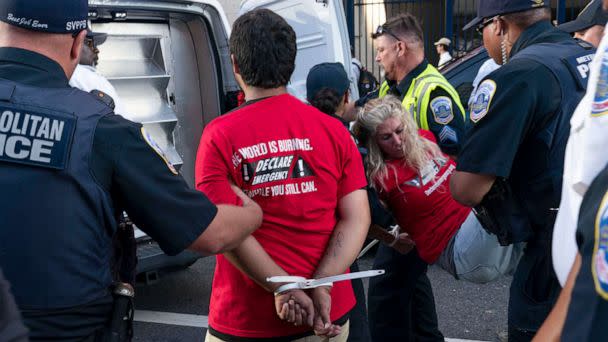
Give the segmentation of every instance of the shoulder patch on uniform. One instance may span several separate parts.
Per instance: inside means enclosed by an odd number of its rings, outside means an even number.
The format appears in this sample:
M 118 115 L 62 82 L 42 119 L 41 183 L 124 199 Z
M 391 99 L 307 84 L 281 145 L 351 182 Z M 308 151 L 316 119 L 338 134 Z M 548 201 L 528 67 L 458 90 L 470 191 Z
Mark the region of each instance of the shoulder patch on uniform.
M 608 192 L 607 192 L 601 202 L 595 221 L 594 252 L 592 258 L 592 274 L 596 291 L 603 299 L 608 300 L 608 262 L 607 258 L 608 250 Z
M 111 96 L 110 96 L 104 92 L 95 89 L 95 90 L 90 91 L 90 92 L 95 98 L 109 107 L 113 109 L 115 109 L 115 103 Z
M 597 82 L 596 89 L 593 102 L 591 108 L 591 116 L 595 117 L 607 115 L 608 113 L 608 51 L 604 51 L 601 62 L 600 71 Z
M 487 113 L 493 97 L 495 93 L 496 89 L 496 83 L 490 79 L 486 79 L 479 85 L 475 93 L 473 101 L 471 105 L 470 117 L 471 121 L 476 123 L 484 117 Z
M 168 168 L 173 174 L 178 175 L 178 171 L 177 170 L 169 161 L 166 155 L 162 149 L 160 147 L 153 139 L 149 133 L 143 128 L 145 127 L 141 127 L 141 133 L 144 140 L 158 155 L 165 163 L 166 164 Z
M 439 96 L 430 101 L 430 107 L 433 114 L 434 118 L 437 123 L 445 125 L 451 122 L 454 118 L 452 101 L 450 97 L 444 96 Z

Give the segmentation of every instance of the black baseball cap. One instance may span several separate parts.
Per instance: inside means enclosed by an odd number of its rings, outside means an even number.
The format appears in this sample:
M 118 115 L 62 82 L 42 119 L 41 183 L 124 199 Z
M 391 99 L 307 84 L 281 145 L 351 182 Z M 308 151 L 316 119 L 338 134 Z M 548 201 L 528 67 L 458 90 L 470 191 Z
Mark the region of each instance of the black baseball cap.
M 608 21 L 608 15 L 604 11 L 602 7 L 602 0 L 593 0 L 587 4 L 587 5 L 579 14 L 576 19 L 565 23 L 558 26 L 559 29 L 566 32 L 572 33 L 584 30 L 596 25 L 605 26 Z
M 343 95 L 349 87 L 350 83 L 343 64 L 339 62 L 331 63 L 326 62 L 313 66 L 309 72 L 306 80 L 307 98 L 309 102 L 313 99 L 315 94 L 323 88 L 329 88 L 336 91 L 339 95 Z
M 107 33 L 99 32 L 94 32 L 89 28 L 87 31 L 86 37 L 87 39 L 91 39 L 95 45 L 100 45 L 104 43 L 106 41 L 107 37 Z
M 477 17 L 467 24 L 463 29 L 463 31 L 479 25 L 484 19 L 500 15 L 524 11 L 537 8 L 546 7 L 550 6 L 550 2 L 545 0 L 479 0 L 477 8 Z
M 77 33 L 87 28 L 88 8 L 88 0 L 0 0 L 0 20 L 9 24 L 31 30 L 52 33 Z

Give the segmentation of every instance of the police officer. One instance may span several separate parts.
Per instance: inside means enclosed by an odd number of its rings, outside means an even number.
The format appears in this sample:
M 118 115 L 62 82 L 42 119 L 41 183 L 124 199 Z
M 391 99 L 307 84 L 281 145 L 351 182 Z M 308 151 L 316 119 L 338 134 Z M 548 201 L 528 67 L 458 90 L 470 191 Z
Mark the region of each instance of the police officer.
M 564 292 L 572 291 L 566 318 L 561 336 L 563 341 L 608 341 L 608 331 L 604 323 L 608 320 L 608 241 L 606 237 L 608 233 L 608 168 L 605 168 L 593 182 L 581 205 L 577 233 L 578 251 L 577 261 L 569 279 L 570 284 Z
M 606 279 L 600 269 L 594 276 L 591 272 L 590 260 L 594 256 L 592 248 L 596 238 L 593 234 L 595 227 L 605 229 L 604 225 L 592 220 L 605 214 L 599 205 L 606 191 L 607 170 L 602 171 L 608 161 L 608 156 L 602 152 L 607 143 L 608 113 L 601 104 L 608 98 L 608 36 L 605 32 L 590 68 L 590 75 L 587 92 L 579 104 L 571 120 L 571 129 L 566 151 L 560 208 L 555 224 L 552 242 L 552 249 L 560 253 L 553 253 L 553 265 L 558 278 L 563 288 L 557 303 L 535 338 L 539 341 L 558 339 L 563 327 L 568 309 L 568 303 L 572 301 L 569 322 L 586 322 L 578 326 L 571 323 L 563 333 L 563 337 L 570 336 L 569 340 L 573 340 L 575 335 L 581 340 L 606 340 L 605 331 L 592 323 L 606 320 L 605 311 L 606 301 L 592 285 L 592 278 L 597 277 L 597 281 Z M 598 307 L 595 317 L 586 316 L 590 307 Z M 577 288 L 576 293 L 572 293 L 575 278 Z M 581 270 L 581 254 L 585 265 Z M 608 0 L 606 0 L 603 7 L 608 7 Z M 580 321 L 572 319 L 580 316 Z
M 592 182 L 582 201 L 576 234 L 576 241 L 578 249 L 576 256 L 566 282 L 557 302 L 551 313 L 535 337 L 533 341 L 608 341 L 608 331 L 604 323 L 608 320 L 608 241 L 606 237 L 608 233 L 608 168 L 606 166 Z
M 385 71 L 385 80 L 377 91 L 357 101 L 355 106 L 359 107 L 364 105 L 370 98 L 381 97 L 391 94 L 401 99 L 404 106 L 413 116 L 419 127 L 433 132 L 442 151 L 450 156 L 457 156 L 464 129 L 465 113 L 458 94 L 438 70 L 430 64 L 425 58 L 423 35 L 421 25 L 415 17 L 407 12 L 389 20 L 377 28 L 376 32 L 372 34 L 376 47 L 376 60 Z
M 604 153 L 598 153 L 608 142 L 605 132 L 608 128 L 608 116 L 602 104 L 607 98 L 608 88 L 608 55 L 606 51 L 608 47 L 608 38 L 604 35 L 595 57 L 590 67 L 590 78 L 586 94 L 579 104 L 571 120 L 571 128 L 565 156 L 563 182 L 560 209 L 556 219 L 552 243 L 554 251 L 559 249 L 560 253 L 553 253 L 553 259 L 554 269 L 561 284 L 564 285 L 577 251 L 575 236 L 576 225 L 580 205 L 583 196 L 594 178 L 602 169 L 608 160 L 608 156 Z M 590 14 L 585 14 L 591 10 L 598 11 L 605 17 L 600 1 L 593 1 L 579 16 L 575 22 L 582 18 L 589 18 Z M 596 13 L 594 17 L 601 16 Z
M 111 291 L 110 261 L 112 257 L 112 237 L 117 229 L 116 218 L 125 210 L 139 227 L 156 240 L 167 254 L 174 255 L 187 248 L 206 254 L 218 253 L 237 245 L 261 223 L 261 209 L 240 192 L 244 207 L 213 205 L 203 194 L 190 189 L 182 178 L 162 156 L 161 152 L 141 126 L 114 114 L 104 93 L 91 94 L 69 87 L 68 81 L 78 61 L 87 27 L 88 4 L 86 0 L 7 0 L 0 3 L 0 188 L 0 215 L 2 222 L 0 233 L 0 266 L 11 283 L 15 298 L 33 340 L 106 341 L 114 302 Z
M 597 48 L 603 36 L 605 26 L 608 19 L 608 14 L 602 9 L 602 0 L 591 0 L 579 14 L 576 19 L 562 24 L 558 26 L 559 29 L 569 33 L 574 34 L 574 37 L 587 41 Z
M 103 44 L 107 38 L 107 34 L 102 32 L 94 32 L 88 29 L 79 62 L 75 69 L 69 82 L 70 86 L 77 88 L 86 92 L 96 89 L 102 91 L 113 99 L 114 103 L 114 111 L 118 114 L 124 114 L 128 113 L 125 108 L 115 89 L 109 81 L 97 71 L 97 65 L 99 57 L 99 46 Z
M 553 305 L 559 291 L 559 286 L 551 265 L 550 240 L 560 195 L 564 153 L 569 130 L 570 117 L 585 91 L 588 63 L 594 51 L 590 44 L 576 40 L 551 25 L 549 3 L 542 0 L 479 1 L 477 16 L 466 28 L 474 26 L 483 34 L 484 44 L 489 54 L 501 67 L 487 76 L 477 88 L 470 115 L 471 125 L 459 156 L 457 170 L 451 180 L 451 190 L 455 199 L 466 205 L 474 207 L 484 228 L 497 235 L 503 245 L 527 240 L 527 246 L 513 278 L 510 293 L 508 323 L 509 341 L 527 341 L 532 338 Z

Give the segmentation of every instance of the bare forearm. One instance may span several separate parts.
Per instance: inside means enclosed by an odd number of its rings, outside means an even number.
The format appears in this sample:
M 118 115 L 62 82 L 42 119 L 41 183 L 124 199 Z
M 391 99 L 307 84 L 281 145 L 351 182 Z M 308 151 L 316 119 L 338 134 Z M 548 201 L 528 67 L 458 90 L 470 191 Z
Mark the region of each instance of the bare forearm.
M 349 266 L 353 263 L 362 247 L 367 231 L 368 225 L 364 226 L 358 222 L 340 221 L 336 227 L 329 242 L 324 255 L 314 275 L 315 278 L 330 276 L 344 273 Z
M 252 236 L 248 236 L 243 243 L 233 250 L 224 254 L 229 261 L 251 279 L 267 291 L 272 292 L 282 284 L 266 283 L 266 278 L 273 276 L 279 276 L 290 275 L 274 262 L 274 261 L 266 252 L 256 239 Z
M 496 177 L 492 175 L 478 174 L 457 171 L 452 174 L 450 181 L 450 190 L 453 198 L 461 204 L 469 207 L 473 207 L 481 203 L 484 197 L 491 189 Z
M 262 218 L 262 214 L 261 210 L 257 204 L 251 202 L 242 207 L 229 205 L 217 205 L 218 211 L 215 217 L 211 223 L 201 235 L 189 248 L 203 254 L 216 254 L 224 252 L 237 247 L 241 242 L 261 225 Z

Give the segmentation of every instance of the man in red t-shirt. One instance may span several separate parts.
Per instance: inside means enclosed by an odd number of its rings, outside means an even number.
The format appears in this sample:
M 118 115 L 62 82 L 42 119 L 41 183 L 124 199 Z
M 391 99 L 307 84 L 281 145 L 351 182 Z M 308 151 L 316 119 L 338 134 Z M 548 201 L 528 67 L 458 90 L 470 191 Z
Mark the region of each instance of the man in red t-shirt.
M 320 287 L 308 291 L 294 290 L 278 294 L 272 294 L 281 284 L 267 283 L 266 277 L 287 275 L 317 278 L 345 273 L 362 246 L 370 221 L 362 162 L 356 146 L 340 122 L 303 103 L 287 93 L 286 86 L 295 67 L 296 43 L 294 30 L 279 16 L 268 10 L 253 10 L 235 20 L 230 41 L 234 75 L 245 93 L 246 103 L 231 113 L 216 119 L 205 128 L 198 151 L 196 167 L 196 187 L 217 203 L 239 203 L 240 199 L 230 191 L 230 181 L 235 183 L 263 208 L 264 216 L 261 228 L 233 252 L 218 256 L 212 289 L 207 340 L 264 339 L 275 337 L 293 340 L 310 335 L 337 336 L 339 340 L 345 340 L 348 334 L 347 315 L 355 303 L 350 281 L 338 282 L 331 287 Z

